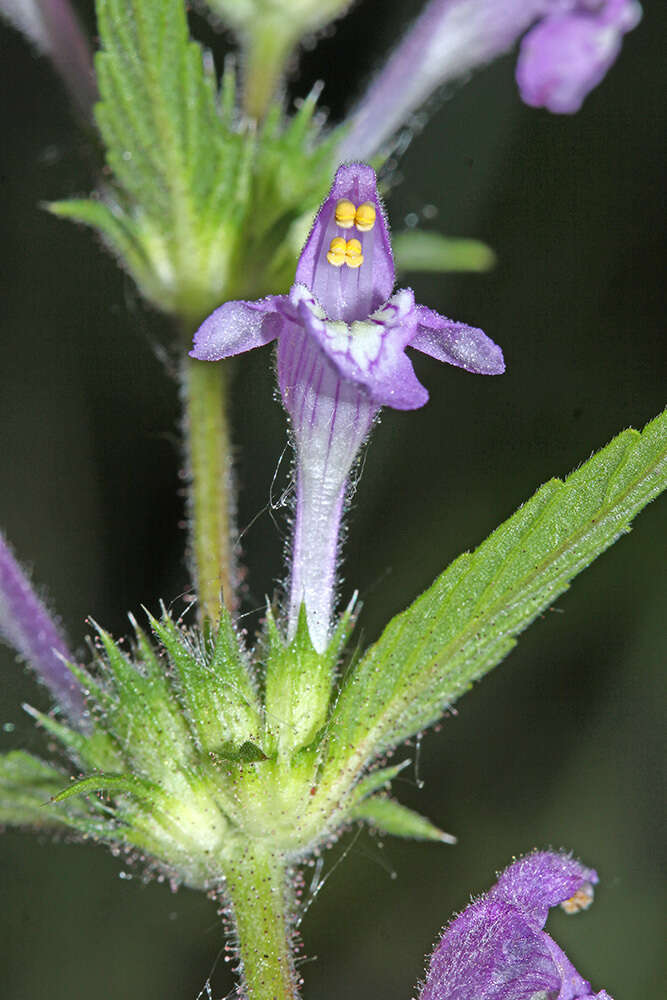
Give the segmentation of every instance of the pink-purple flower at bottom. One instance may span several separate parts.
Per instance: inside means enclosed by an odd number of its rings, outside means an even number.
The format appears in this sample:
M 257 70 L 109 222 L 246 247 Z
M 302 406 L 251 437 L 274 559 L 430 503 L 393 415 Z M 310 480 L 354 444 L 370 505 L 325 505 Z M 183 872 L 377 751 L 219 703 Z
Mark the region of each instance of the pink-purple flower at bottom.
M 415 303 L 411 289 L 394 291 L 394 267 L 388 231 L 372 167 L 358 163 L 339 167 L 331 190 L 318 213 L 298 263 L 295 283 L 287 296 L 271 296 L 257 302 L 227 302 L 218 309 L 199 327 L 191 355 L 201 360 L 219 360 L 277 340 L 278 376 L 283 402 L 291 418 L 297 456 L 297 493 L 290 584 L 288 633 L 294 634 L 301 604 L 305 604 L 309 630 L 315 649 L 324 650 L 329 636 L 334 601 L 339 529 L 350 469 L 381 405 L 407 411 L 423 406 L 429 395 L 417 378 L 405 350 L 407 346 L 478 375 L 504 372 L 502 351 L 480 330 L 445 318 Z
M 536 852 L 516 861 L 505 870 L 487 895 L 472 903 L 449 924 L 432 955 L 425 986 L 419 1000 L 613 1000 L 604 990 L 593 995 L 589 982 L 581 977 L 562 950 L 543 929 L 550 908 L 559 904 L 569 913 L 585 909 L 593 900 L 593 887 L 598 881 L 597 873 L 565 854 L 552 852 Z
M 566 13 L 557 13 L 542 20 L 522 40 L 516 71 L 516 79 L 524 102 L 534 107 L 543 107 L 554 113 L 574 113 L 579 110 L 585 98 L 603 79 L 620 52 L 624 34 L 633 29 L 641 18 L 641 8 L 635 0 L 607 0 L 594 8 L 589 8 L 584 4 Z

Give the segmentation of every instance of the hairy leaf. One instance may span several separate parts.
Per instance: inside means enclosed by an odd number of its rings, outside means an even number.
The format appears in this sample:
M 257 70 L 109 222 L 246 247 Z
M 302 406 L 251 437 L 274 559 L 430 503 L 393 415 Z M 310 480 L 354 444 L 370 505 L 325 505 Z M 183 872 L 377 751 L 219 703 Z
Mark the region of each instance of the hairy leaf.
M 59 830 L 73 830 L 86 835 L 96 837 L 108 829 L 107 836 L 113 840 L 113 832 L 102 821 L 101 814 L 107 810 L 101 803 L 69 802 L 67 808 L 53 809 L 53 799 L 62 788 L 65 778 L 59 769 L 23 751 L 13 751 L 0 756 L 0 824 L 36 827 L 40 829 Z
M 389 835 L 422 840 L 428 840 L 452 844 L 456 844 L 456 837 L 441 830 L 426 818 L 385 795 L 377 795 L 365 800 L 350 810 L 349 819 L 364 821 L 381 832 Z
M 542 486 L 533 497 L 472 553 L 461 555 L 419 599 L 390 622 L 379 639 L 346 678 L 330 724 L 331 756 L 340 761 L 354 756 L 360 764 L 432 724 L 470 685 L 501 661 L 516 643 L 516 636 L 567 588 L 572 578 L 630 528 L 631 519 L 667 485 L 667 411 L 646 426 L 643 432 L 625 430 L 564 481 L 555 479 Z

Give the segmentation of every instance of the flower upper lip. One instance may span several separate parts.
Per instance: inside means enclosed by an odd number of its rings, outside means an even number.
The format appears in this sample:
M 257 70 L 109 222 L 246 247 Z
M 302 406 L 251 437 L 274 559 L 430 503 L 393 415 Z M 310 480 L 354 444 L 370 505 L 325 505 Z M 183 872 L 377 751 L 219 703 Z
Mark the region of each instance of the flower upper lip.
M 598 882 L 598 874 L 566 854 L 545 851 L 534 853 L 516 861 L 505 870 L 488 894 L 473 902 L 449 924 L 433 954 L 427 979 L 419 1000 L 522 1000 L 546 994 L 565 1000 L 612 1000 L 604 990 L 593 996 L 589 982 L 581 977 L 562 950 L 543 929 L 550 907 L 569 903 L 578 894 L 582 894 L 584 905 L 592 899 L 592 886 Z

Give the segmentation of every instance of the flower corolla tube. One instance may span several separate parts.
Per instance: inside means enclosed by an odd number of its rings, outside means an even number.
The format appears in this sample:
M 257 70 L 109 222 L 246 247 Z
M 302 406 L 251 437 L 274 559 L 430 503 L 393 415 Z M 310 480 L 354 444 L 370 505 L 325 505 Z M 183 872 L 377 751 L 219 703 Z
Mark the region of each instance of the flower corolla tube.
M 559 905 L 569 914 L 588 908 L 593 899 L 593 887 L 598 881 L 597 873 L 566 854 L 551 852 L 536 852 L 516 861 L 503 872 L 488 894 L 473 902 L 449 924 L 432 955 L 425 985 L 419 1000 L 613 1000 L 605 990 L 593 994 L 589 981 L 582 978 L 556 942 L 543 930 L 550 908 Z
M 381 406 L 410 411 L 423 406 L 429 397 L 404 350 L 409 346 L 442 361 L 478 374 L 498 374 L 504 372 L 503 352 L 481 330 L 453 321 L 415 303 L 412 289 L 394 290 L 394 267 L 389 235 L 373 169 L 365 164 L 353 163 L 339 167 L 332 188 L 320 209 L 298 262 L 294 284 L 287 295 L 270 296 L 258 301 L 231 301 L 218 308 L 196 332 L 192 357 L 214 362 L 277 340 L 278 379 L 283 402 L 290 416 L 297 456 L 296 503 L 290 582 L 288 634 L 294 635 L 302 603 L 305 607 L 310 635 L 315 648 L 322 652 L 328 640 L 334 600 L 338 537 L 349 472 Z

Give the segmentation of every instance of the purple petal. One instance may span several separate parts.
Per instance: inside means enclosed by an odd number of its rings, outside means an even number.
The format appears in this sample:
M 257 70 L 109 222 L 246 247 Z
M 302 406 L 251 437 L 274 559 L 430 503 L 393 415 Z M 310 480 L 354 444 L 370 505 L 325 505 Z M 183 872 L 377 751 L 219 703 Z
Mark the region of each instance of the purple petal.
M 33 669 L 41 681 L 47 685 L 60 705 L 73 720 L 79 720 L 84 712 L 84 699 L 79 685 L 63 660 L 74 660 L 59 629 L 32 588 L 27 578 L 17 563 L 2 535 L 0 533 L 0 634 Z
M 591 987 L 589 982 L 581 977 L 560 947 L 553 940 L 549 935 L 544 932 L 542 934 L 560 978 L 561 985 L 557 1000 L 577 1000 L 590 996 Z
M 589 981 L 582 978 L 559 947 L 542 929 L 549 907 L 568 902 L 570 912 L 587 904 L 593 896 L 585 889 L 597 881 L 597 874 L 566 855 L 552 852 L 536 852 L 509 866 L 486 896 L 472 904 L 449 925 L 432 956 L 427 979 L 420 1000 L 534 1000 L 537 995 L 554 1000 L 611 1000 L 605 990 L 593 997 Z M 575 906 L 578 894 L 583 895 Z
M 339 167 L 330 191 L 318 213 L 298 264 L 295 281 L 309 288 L 321 305 L 329 319 L 349 322 L 365 319 L 388 299 L 393 289 L 394 281 L 393 259 L 387 226 L 378 193 L 375 173 L 371 167 L 360 162 Z M 336 220 L 336 205 L 343 198 L 357 207 L 368 201 L 376 211 L 374 226 L 368 231 L 340 226 Z M 363 262 L 360 267 L 335 266 L 326 259 L 332 240 L 337 237 L 359 239 L 363 255 Z
M 635 27 L 641 17 L 641 7 L 633 0 L 611 0 L 595 12 L 583 10 L 546 17 L 523 38 L 516 70 L 516 78 L 523 101 L 532 107 L 544 107 L 554 113 L 574 113 L 578 111 L 588 93 L 600 83 L 620 52 L 623 34 Z
M 542 933 L 534 929 L 516 909 L 487 898 L 471 905 L 450 924 L 432 956 L 425 986 L 419 1000 L 529 1000 L 544 991 L 555 998 L 560 987 L 560 979 Z
M 417 331 L 409 346 L 436 359 L 462 368 L 472 373 L 493 375 L 504 373 L 505 367 L 502 350 L 481 330 L 450 320 L 423 306 L 416 306 Z
M 413 338 L 415 326 L 414 298 L 411 289 L 401 290 L 364 322 L 354 322 L 350 325 L 325 318 L 319 305 L 302 286 L 294 286 L 290 294 L 293 306 L 298 309 L 300 321 L 336 369 L 341 379 L 363 387 L 377 406 L 386 405 L 396 409 L 413 409 L 421 407 L 428 399 L 428 393 L 418 380 L 411 363 L 404 353 L 404 346 Z
M 264 345 L 275 339 L 284 325 L 279 309 L 283 302 L 284 296 L 269 296 L 256 302 L 236 301 L 226 302 L 212 313 L 203 323 L 194 336 L 194 346 L 189 355 L 201 361 L 215 361 L 242 353 Z
M 599 882 L 596 871 L 587 868 L 569 855 L 555 852 L 536 852 L 516 861 L 503 872 L 489 894 L 493 898 L 505 901 L 521 910 L 536 928 L 544 926 L 550 908 L 573 899 L 579 892 Z M 589 903 L 593 893 L 587 893 Z

